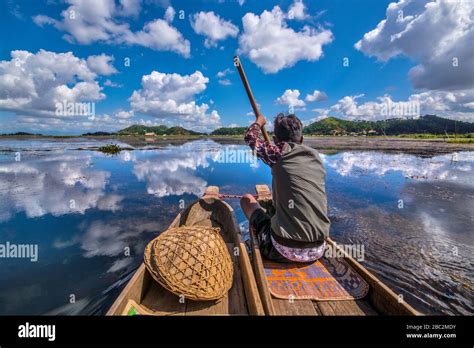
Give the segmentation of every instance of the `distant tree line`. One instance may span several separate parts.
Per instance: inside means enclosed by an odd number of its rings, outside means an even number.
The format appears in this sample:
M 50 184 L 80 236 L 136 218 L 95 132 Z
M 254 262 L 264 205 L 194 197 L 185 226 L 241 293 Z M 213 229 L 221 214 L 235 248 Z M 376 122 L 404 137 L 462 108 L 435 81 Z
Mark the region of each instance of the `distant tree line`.
M 329 117 L 315 122 L 305 127 L 303 133 L 309 135 L 349 135 L 353 134 L 362 135 L 391 135 L 414 134 L 435 134 L 442 135 L 446 133 L 451 134 L 455 133 L 459 134 L 474 133 L 474 123 L 451 120 L 433 115 L 426 115 L 416 119 L 394 119 L 373 121 L 361 120 L 346 120 L 333 117 Z M 210 134 L 214 135 L 243 135 L 248 127 L 223 127 L 215 130 Z
M 247 127 L 223 127 L 215 130 L 210 134 L 213 135 L 228 135 L 232 136 L 239 135 L 243 135 L 247 129 Z
M 304 128 L 304 134 L 327 135 L 339 135 L 355 133 L 355 134 L 380 135 L 384 135 L 421 134 L 425 133 L 434 134 L 465 134 L 474 132 L 474 123 L 464 122 L 443 118 L 433 115 L 427 115 L 416 119 L 394 119 L 374 121 L 370 121 L 360 120 L 356 121 L 344 120 L 333 117 L 329 117 L 313 123 Z
M 155 126 L 133 125 L 117 132 L 117 134 L 122 135 L 144 135 L 147 133 L 153 133 L 156 135 L 199 135 L 204 134 L 186 129 L 182 127 L 177 126 L 173 127 L 168 127 L 163 125 Z

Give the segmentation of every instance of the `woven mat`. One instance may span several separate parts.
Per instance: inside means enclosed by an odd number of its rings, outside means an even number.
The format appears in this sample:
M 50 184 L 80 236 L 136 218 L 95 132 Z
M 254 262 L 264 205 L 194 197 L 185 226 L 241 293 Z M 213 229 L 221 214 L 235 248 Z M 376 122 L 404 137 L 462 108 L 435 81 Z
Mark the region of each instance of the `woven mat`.
M 292 297 L 294 299 L 309 299 L 321 301 L 346 300 L 359 299 L 365 297 L 369 289 L 368 283 L 342 258 L 323 258 L 311 264 L 304 264 L 292 263 L 288 264 L 272 262 L 264 259 L 263 262 L 268 285 L 271 294 L 277 298 L 287 299 Z

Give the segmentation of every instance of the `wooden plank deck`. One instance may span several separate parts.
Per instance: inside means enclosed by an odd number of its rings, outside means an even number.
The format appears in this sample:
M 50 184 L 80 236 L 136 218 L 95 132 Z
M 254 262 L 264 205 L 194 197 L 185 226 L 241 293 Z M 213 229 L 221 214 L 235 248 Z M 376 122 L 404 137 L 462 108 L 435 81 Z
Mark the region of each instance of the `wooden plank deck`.
M 185 315 L 185 311 L 186 307 L 185 303 L 180 303 L 180 298 L 172 293 L 165 289 L 155 281 L 152 281 L 149 288 L 141 302 L 141 306 L 142 305 L 153 312 L 157 312 L 161 313 L 165 312 L 168 315 Z
M 272 298 L 272 301 L 275 312 L 276 315 L 291 316 L 299 315 L 308 316 L 315 316 L 320 315 L 316 308 L 313 304 L 311 300 L 297 300 L 291 301 L 283 299 Z
M 313 302 L 314 306 L 320 311 L 321 315 L 328 316 L 341 316 L 345 315 L 352 316 L 356 316 L 379 315 L 374 309 L 368 302 L 369 301 L 363 299 L 361 300 L 353 300 L 331 301 Z

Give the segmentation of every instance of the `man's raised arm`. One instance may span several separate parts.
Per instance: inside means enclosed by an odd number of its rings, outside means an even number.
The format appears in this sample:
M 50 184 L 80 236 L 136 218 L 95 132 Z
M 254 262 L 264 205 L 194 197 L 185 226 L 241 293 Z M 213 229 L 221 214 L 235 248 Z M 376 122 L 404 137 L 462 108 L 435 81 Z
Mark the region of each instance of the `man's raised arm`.
M 261 139 L 261 127 L 265 125 L 266 122 L 264 117 L 260 115 L 257 119 L 256 122 L 249 126 L 245 134 L 244 138 L 245 142 L 249 145 L 251 149 L 255 151 L 258 158 L 262 159 L 263 162 L 270 166 L 277 162 L 277 161 L 281 155 L 281 148 L 277 145 L 271 143 L 267 143 Z

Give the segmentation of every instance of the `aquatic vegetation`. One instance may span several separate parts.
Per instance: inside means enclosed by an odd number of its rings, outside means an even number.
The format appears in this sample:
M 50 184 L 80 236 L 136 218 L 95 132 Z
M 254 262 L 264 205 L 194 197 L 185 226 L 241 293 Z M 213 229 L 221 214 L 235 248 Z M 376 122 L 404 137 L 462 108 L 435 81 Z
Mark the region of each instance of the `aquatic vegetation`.
M 452 139 L 448 140 L 448 143 L 463 143 L 461 144 L 468 143 L 474 143 L 474 138 L 454 138 L 456 139 Z
M 123 150 L 119 145 L 115 144 L 108 144 L 98 148 L 97 150 L 104 153 L 109 154 L 115 155 L 119 153 Z

